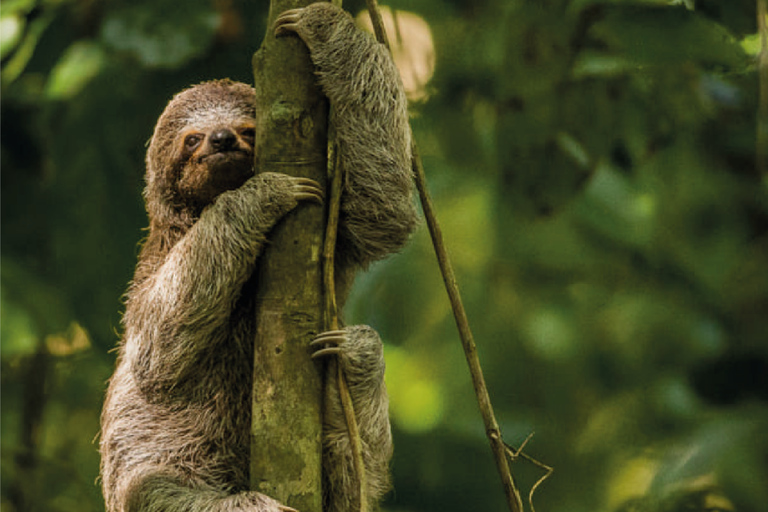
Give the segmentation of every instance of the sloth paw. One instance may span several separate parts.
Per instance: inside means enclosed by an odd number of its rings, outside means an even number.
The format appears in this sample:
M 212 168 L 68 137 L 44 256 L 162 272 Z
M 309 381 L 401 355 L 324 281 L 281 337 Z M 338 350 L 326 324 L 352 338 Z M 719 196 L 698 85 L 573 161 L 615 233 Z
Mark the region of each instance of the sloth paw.
M 375 330 L 367 326 L 360 325 L 356 326 L 349 326 L 344 329 L 325 332 L 316 337 L 309 345 L 313 350 L 312 358 L 317 359 L 335 355 L 338 359 L 344 372 L 351 382 L 361 382 L 382 377 L 385 369 L 385 363 L 383 355 L 383 346 L 379 337 Z
M 276 36 L 282 36 L 293 32 L 300 37 L 312 52 L 319 45 L 326 43 L 334 36 L 339 26 L 345 23 L 352 23 L 351 18 L 341 9 L 327 2 L 317 2 L 304 8 L 291 9 L 283 12 L 277 18 L 274 25 L 274 32 Z

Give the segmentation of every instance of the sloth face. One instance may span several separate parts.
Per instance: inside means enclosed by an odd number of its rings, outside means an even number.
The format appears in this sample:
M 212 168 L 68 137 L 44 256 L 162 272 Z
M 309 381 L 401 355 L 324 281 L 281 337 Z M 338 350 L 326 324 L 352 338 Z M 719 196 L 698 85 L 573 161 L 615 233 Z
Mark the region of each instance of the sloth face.
M 181 169 L 178 185 L 178 191 L 184 200 L 200 206 L 208 205 L 223 192 L 238 188 L 253 175 L 253 156 L 255 131 L 253 121 L 249 119 L 243 119 L 235 123 L 227 124 L 217 124 L 207 127 L 190 127 L 179 134 L 177 152 Z
M 253 166 L 255 135 L 255 92 L 251 86 L 225 79 L 200 83 L 176 94 L 167 105 L 157 123 L 148 147 L 145 197 L 149 216 L 156 219 L 169 219 L 183 210 L 197 215 L 221 193 L 238 188 L 254 174 Z

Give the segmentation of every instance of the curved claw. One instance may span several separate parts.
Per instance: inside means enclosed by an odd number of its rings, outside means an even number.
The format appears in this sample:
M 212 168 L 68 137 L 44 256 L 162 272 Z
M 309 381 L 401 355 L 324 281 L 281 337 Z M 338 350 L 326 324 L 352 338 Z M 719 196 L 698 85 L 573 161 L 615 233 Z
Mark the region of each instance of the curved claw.
M 342 330 L 336 330 L 332 331 L 327 331 L 320 334 L 309 344 L 313 346 L 330 343 L 334 343 L 337 344 L 346 341 L 347 337 L 346 331 Z
M 338 355 L 341 353 L 341 349 L 338 347 L 331 347 L 327 348 L 321 349 L 313 353 L 311 356 L 312 359 L 316 359 L 327 356 L 332 355 Z
M 280 504 L 278 508 L 279 508 L 281 512 L 299 512 L 299 511 L 293 508 L 287 506 L 281 505 Z
M 285 11 L 278 16 L 274 24 L 274 30 L 275 36 L 279 36 L 284 35 L 290 32 L 297 32 L 299 24 L 301 13 L 303 9 L 300 8 L 296 9 L 292 9 Z
M 297 177 L 293 179 L 295 179 L 296 183 L 300 185 L 311 186 L 319 189 L 320 187 L 319 183 L 316 181 L 310 178 L 302 177 Z
M 301 201 L 306 200 L 322 204 L 324 199 L 324 192 L 317 182 L 308 178 L 295 178 L 296 198 Z
M 323 197 L 322 193 L 318 193 L 312 190 L 305 191 L 301 190 L 296 194 L 296 198 L 300 201 L 309 201 L 321 204 L 323 203 Z
M 331 355 L 337 355 L 341 353 L 341 349 L 339 345 L 347 341 L 347 335 L 345 330 L 336 330 L 334 331 L 328 331 L 320 334 L 310 343 L 310 347 L 317 350 L 312 354 L 311 358 L 314 359 Z

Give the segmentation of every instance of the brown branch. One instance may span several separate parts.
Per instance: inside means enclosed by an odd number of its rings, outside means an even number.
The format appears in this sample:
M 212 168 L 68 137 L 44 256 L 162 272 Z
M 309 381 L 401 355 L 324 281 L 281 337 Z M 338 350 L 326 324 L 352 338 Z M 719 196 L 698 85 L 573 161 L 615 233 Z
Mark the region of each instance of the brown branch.
M 454 272 L 444 244 L 441 230 L 428 192 L 424 170 L 415 142 L 412 142 L 412 163 L 415 179 L 426 221 L 452 308 L 472 380 L 485 428 L 502 482 L 510 512 L 523 512 L 523 507 L 519 492 L 514 482 L 509 466 L 504 442 L 493 410 L 474 341 L 463 305 Z M 386 46 L 391 51 L 376 0 L 367 0 L 368 10 L 378 41 Z
M 329 206 L 326 227 L 324 250 L 324 266 L 323 270 L 324 282 L 325 312 L 325 323 L 327 331 L 339 329 L 338 311 L 335 288 L 335 254 L 343 181 L 343 168 L 340 161 L 335 143 L 335 131 L 332 124 L 329 129 L 328 162 L 329 176 L 331 180 L 329 198 Z M 362 452 L 362 443 L 351 396 L 341 364 L 338 358 L 335 362 L 338 391 L 348 430 L 354 467 L 357 479 L 359 500 L 358 507 L 359 512 L 367 512 L 368 501 L 367 494 L 367 481 Z

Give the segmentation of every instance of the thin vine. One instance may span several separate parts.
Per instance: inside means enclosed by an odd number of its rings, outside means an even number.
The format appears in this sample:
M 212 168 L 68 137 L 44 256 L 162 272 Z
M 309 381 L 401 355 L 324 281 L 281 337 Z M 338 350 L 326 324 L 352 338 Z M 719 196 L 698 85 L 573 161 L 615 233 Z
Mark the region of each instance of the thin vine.
M 343 181 L 343 167 L 340 162 L 335 141 L 335 131 L 332 124 L 329 128 L 328 143 L 328 171 L 330 179 L 329 202 L 323 253 L 323 269 L 326 331 L 335 331 L 339 329 L 338 308 L 336 300 L 335 281 L 335 254 Z M 367 490 L 367 481 L 362 451 L 362 443 L 351 396 L 342 367 L 341 362 L 338 357 L 335 362 L 337 383 L 341 405 L 344 413 L 350 440 L 353 462 L 357 480 L 359 502 L 357 510 L 361 512 L 367 512 L 368 507 Z
M 757 60 L 759 89 L 756 137 L 756 158 L 757 168 L 763 179 L 764 184 L 768 186 L 768 0 L 757 0 L 757 24 L 760 37 L 760 49 Z
M 412 165 L 414 177 L 428 228 L 462 343 L 485 428 L 502 482 L 510 512 L 523 512 L 523 506 L 519 491 L 514 481 L 509 465 L 509 460 L 515 460 L 519 455 L 545 470 L 546 474 L 533 485 L 528 497 L 530 508 L 534 511 L 532 500 L 534 492 L 552 472 L 553 468 L 547 466 L 523 453 L 522 449 L 525 443 L 516 452 L 504 442 L 492 406 L 477 353 L 477 350 L 461 298 L 456 279 L 443 239 L 442 234 L 427 187 L 424 169 L 415 141 L 412 141 Z M 377 40 L 391 51 L 381 15 L 376 0 L 366 0 L 368 11 Z

